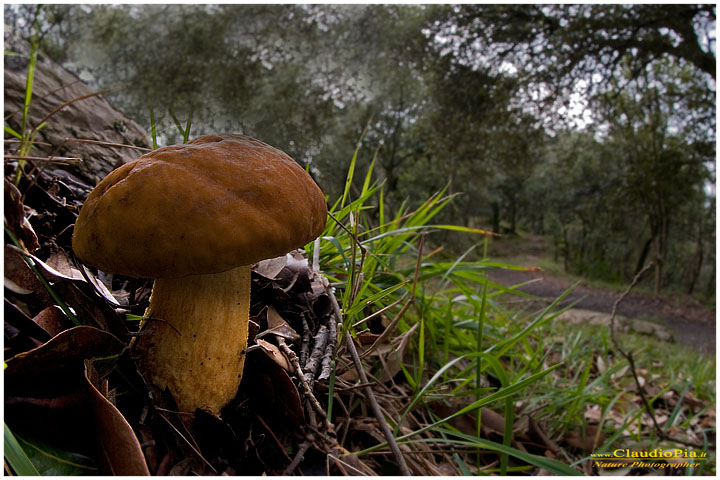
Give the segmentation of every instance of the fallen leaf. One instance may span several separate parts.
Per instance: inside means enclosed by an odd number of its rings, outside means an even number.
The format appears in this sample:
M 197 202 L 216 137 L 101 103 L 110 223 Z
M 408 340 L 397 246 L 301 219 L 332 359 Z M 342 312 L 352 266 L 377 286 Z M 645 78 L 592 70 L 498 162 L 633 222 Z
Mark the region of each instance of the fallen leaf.
M 584 451 L 591 452 L 601 445 L 605 442 L 605 434 L 599 429 L 598 425 L 588 424 L 585 428 L 584 432 L 579 429 L 568 432 L 565 436 L 565 442 L 569 445 Z
M 262 260 L 252 267 L 252 271 L 253 271 L 269 280 L 275 279 L 280 272 L 286 265 L 286 256 L 285 255 L 275 258 Z
M 76 373 L 84 371 L 84 360 L 93 360 L 116 361 L 127 346 L 111 334 L 89 326 L 79 326 L 64 331 L 39 347 L 17 355 L 7 360 L 4 379 L 6 395 L 48 397 L 73 391 L 85 380 Z
M 33 318 L 33 320 L 37 325 L 41 327 L 52 336 L 58 335 L 63 331 L 73 327 L 73 324 L 62 311 L 58 306 L 51 306 L 46 308 Z
M 4 212 L 6 225 L 14 235 L 28 251 L 36 251 L 39 247 L 38 238 L 25 215 L 25 207 L 22 201 L 22 196 L 19 190 L 5 177 L 4 184 L 4 201 L 5 205 Z
M 104 473 L 113 475 L 128 476 L 149 476 L 148 468 L 138 440 L 129 424 L 119 410 L 98 391 L 85 376 L 90 405 L 92 410 L 92 424 L 95 430 L 95 436 L 99 453 L 98 461 Z
M 240 389 L 247 392 L 261 416 L 272 426 L 292 429 L 297 432 L 297 427 L 306 423 L 299 392 L 286 371 L 264 353 L 252 351 L 247 355 L 245 371 Z
M 33 293 L 37 294 L 41 297 L 41 301 L 45 301 L 49 303 L 50 298 L 45 289 L 42 283 L 27 264 L 18 250 L 7 244 L 4 246 L 4 268 L 5 286 L 18 295 L 27 295 Z
M 294 373 L 294 369 L 285 356 L 278 347 L 271 343 L 262 339 L 256 338 L 256 343 L 260 346 L 262 351 L 274 362 L 286 371 L 290 373 Z
M 21 353 L 7 360 L 5 372 L 5 402 L 6 420 L 21 437 L 25 435 L 75 454 L 89 456 L 95 459 L 102 474 L 125 475 L 149 475 L 139 443 L 132 429 L 117 408 L 94 387 L 87 376 L 85 362 L 92 362 L 93 368 L 107 373 L 115 364 L 126 346 L 111 334 L 88 326 L 79 326 L 64 331 L 37 348 Z
M 300 335 L 293 329 L 277 311 L 273 306 L 269 306 L 267 310 L 267 315 L 268 331 L 275 335 L 280 336 L 292 342 L 294 342 L 300 339 Z

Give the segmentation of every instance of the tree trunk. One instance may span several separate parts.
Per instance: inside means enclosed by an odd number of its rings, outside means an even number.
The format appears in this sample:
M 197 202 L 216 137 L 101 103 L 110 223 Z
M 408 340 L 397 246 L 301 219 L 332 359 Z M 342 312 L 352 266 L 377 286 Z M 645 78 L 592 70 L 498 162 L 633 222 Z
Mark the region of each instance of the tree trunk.
M 656 294 L 660 292 L 663 288 L 664 264 L 667 246 L 666 248 L 669 227 L 668 226 L 668 220 L 663 216 L 660 221 L 660 225 L 659 230 L 655 244 L 655 287 L 654 289 Z
M 687 295 L 691 295 L 694 291 L 701 271 L 704 258 L 703 225 L 703 221 L 701 218 L 698 228 L 698 233 L 696 247 L 696 260 L 690 279 L 687 291 Z
M 645 265 L 648 255 L 650 251 L 650 248 L 655 238 L 654 233 L 645 243 L 642 250 L 637 262 L 633 276 L 634 277 Z
M 569 247 L 568 234 L 566 226 L 562 224 L 563 242 L 561 248 L 562 252 L 564 273 L 569 271 Z
M 517 209 L 516 204 L 517 202 L 514 194 L 509 197 L 509 217 L 510 229 L 509 233 L 513 235 L 517 235 L 516 229 L 516 225 Z
M 490 203 L 492 214 L 491 222 L 492 224 L 492 231 L 496 233 L 500 233 L 500 207 L 498 202 L 494 201 Z

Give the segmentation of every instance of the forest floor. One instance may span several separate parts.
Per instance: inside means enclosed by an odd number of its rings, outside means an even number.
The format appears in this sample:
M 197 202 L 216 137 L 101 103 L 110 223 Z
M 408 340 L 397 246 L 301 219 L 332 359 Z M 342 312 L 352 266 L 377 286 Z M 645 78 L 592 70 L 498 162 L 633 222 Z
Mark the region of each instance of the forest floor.
M 702 304 L 699 300 L 689 295 L 674 293 L 664 293 L 656 294 L 633 289 L 618 306 L 617 314 L 632 320 L 653 322 L 662 325 L 672 336 L 674 341 L 713 355 L 716 351 L 716 313 L 715 309 Z M 490 280 L 507 286 L 530 282 L 517 289 L 538 297 L 538 301 L 548 303 L 557 298 L 578 281 L 578 278 L 555 271 L 523 271 L 496 269 L 489 274 Z M 616 300 L 621 294 L 624 287 L 612 288 L 595 285 L 591 282 L 581 280 L 560 306 L 564 306 L 576 302 L 572 310 L 580 309 L 609 315 Z M 511 257 L 511 263 L 526 266 L 532 266 L 549 261 L 551 249 L 540 238 L 519 238 L 495 243 L 491 248 L 492 258 L 501 257 Z

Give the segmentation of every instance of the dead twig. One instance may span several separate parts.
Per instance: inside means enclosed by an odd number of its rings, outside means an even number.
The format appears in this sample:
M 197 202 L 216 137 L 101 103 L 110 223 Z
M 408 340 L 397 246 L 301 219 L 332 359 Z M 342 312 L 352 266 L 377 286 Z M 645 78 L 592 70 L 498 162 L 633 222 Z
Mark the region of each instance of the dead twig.
M 72 138 L 65 138 L 62 144 L 71 142 L 80 143 L 94 144 L 102 146 L 124 148 L 139 150 L 145 152 L 149 152 L 153 150 L 145 147 L 140 147 L 135 145 L 131 145 L 119 143 L 109 142 L 97 140 L 88 139 Z
M 307 363 L 310 352 L 310 344 L 312 336 L 306 319 L 304 313 L 301 317 L 303 326 L 303 333 L 301 346 L 300 353 L 300 364 L 304 365 Z
M 304 442 L 300 445 L 296 454 L 289 466 L 283 471 L 282 475 L 285 476 L 291 475 L 298 466 L 303 459 L 304 461 L 304 456 L 314 442 L 314 434 L 308 433 Z
M 33 156 L 15 155 L 9 154 L 11 155 L 4 155 L 4 160 L 13 160 L 36 161 L 45 162 L 68 163 L 78 163 L 83 161 L 82 158 L 76 157 L 50 156 L 45 157 Z
M 409 470 L 390 428 L 383 415 L 379 405 L 376 400 L 366 374 L 363 368 L 361 360 L 351 336 L 348 332 L 346 336 L 347 347 L 350 352 L 361 382 L 366 385 L 363 390 L 370 403 L 372 410 L 395 457 L 402 475 L 410 476 Z M 334 314 L 338 323 L 342 323 L 342 313 L 336 298 L 332 292 L 330 285 L 325 277 L 321 276 L 322 282 L 330 299 Z
M 659 424 L 655 416 L 649 401 L 641 384 L 636 368 L 632 352 L 627 352 L 621 348 L 615 334 L 615 320 L 618 306 L 625 298 L 648 270 L 654 265 L 654 262 L 650 262 L 637 273 L 631 283 L 621 295 L 616 300 L 611 311 L 610 324 L 610 334 L 611 340 L 615 348 L 628 362 L 630 370 L 637 388 L 638 393 L 648 414 L 652 420 L 657 436 L 664 440 L 678 443 L 695 448 L 702 448 L 703 445 L 669 436 L 662 428 Z
M 322 324 L 319 329 L 313 340 L 314 340 L 314 344 L 312 352 L 302 371 L 304 374 L 306 382 L 310 384 L 315 381 L 318 369 L 319 369 L 328 339 L 328 328 Z
M 324 380 L 329 379 L 333 368 L 333 363 L 332 363 L 337 342 L 337 322 L 330 317 L 328 329 L 328 339 L 322 359 L 320 376 L 318 376 L 318 380 Z
M 307 399 L 315 411 L 322 416 L 325 422 L 325 426 L 328 430 L 332 430 L 332 426 L 327 419 L 327 414 L 314 395 L 310 386 L 306 380 L 302 370 L 297 356 L 287 345 L 284 338 L 278 336 L 278 346 L 291 364 L 297 373 L 297 375 Z
M 367 386 L 363 390 L 370 404 L 372 410 L 395 458 L 398 463 L 398 466 L 402 475 L 407 476 L 411 475 L 404 458 L 389 426 L 385 419 L 381 409 L 375 397 L 371 387 Z M 351 335 L 347 334 L 346 339 L 347 347 L 350 352 L 356 367 L 361 382 L 365 383 L 369 383 L 360 358 Z
M 68 106 L 76 102 L 80 101 L 114 91 L 125 87 L 127 85 L 125 84 L 113 87 L 77 97 L 69 100 L 59 105 L 39 121 L 30 133 L 29 138 L 33 138 L 42 125 L 54 115 Z

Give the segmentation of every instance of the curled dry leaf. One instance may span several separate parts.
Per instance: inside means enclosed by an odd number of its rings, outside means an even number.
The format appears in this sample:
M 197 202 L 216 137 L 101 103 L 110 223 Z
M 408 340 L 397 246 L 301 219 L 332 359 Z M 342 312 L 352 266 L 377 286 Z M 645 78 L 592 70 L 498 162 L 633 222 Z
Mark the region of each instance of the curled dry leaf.
M 125 323 L 115 311 L 106 301 L 98 301 L 98 290 L 83 280 L 75 279 L 58 271 L 35 256 L 27 253 L 22 253 L 16 248 L 5 245 L 6 257 L 13 258 L 13 264 L 17 263 L 16 268 L 12 272 L 17 272 L 18 278 L 26 279 L 28 283 L 21 285 L 30 287 L 31 291 L 42 296 L 44 304 L 49 306 L 52 302 L 45 288 L 34 273 L 29 268 L 23 257 L 29 258 L 41 274 L 50 284 L 52 289 L 67 305 L 72 307 L 81 323 L 92 324 L 103 330 L 108 331 L 124 341 L 129 341 L 129 332 Z M 6 277 L 9 271 L 6 266 Z
M 4 182 L 5 221 L 9 229 L 27 250 L 31 252 L 39 249 L 39 244 L 37 236 L 25 215 L 25 206 L 23 205 L 22 198 L 20 191 L 6 178 Z
M 282 256 L 263 260 L 254 265 L 252 269 L 253 271 L 269 280 L 275 279 L 280 272 L 286 265 L 286 255 Z
M 291 342 L 294 342 L 300 339 L 300 335 L 289 325 L 273 306 L 269 306 L 267 310 L 267 315 L 268 331 L 276 335 L 284 338 Z
M 111 334 L 89 326 L 78 326 L 60 333 L 44 344 L 32 350 L 19 354 L 8 360 L 5 372 L 5 391 L 7 395 L 20 396 L 35 396 L 46 397 L 78 389 L 78 382 L 85 382 L 77 372 L 84 371 L 84 360 L 111 360 L 119 358 L 126 346 Z
M 92 411 L 93 422 L 98 451 L 98 462 L 106 474 L 116 475 L 149 476 L 149 471 L 140 444 L 131 427 L 117 408 L 95 388 L 86 377 L 89 401 Z
M 72 263 L 66 252 L 59 247 L 53 251 L 44 263 L 49 267 L 53 269 L 60 274 L 69 279 L 81 280 L 84 279 L 82 274 Z
M 64 331 L 37 348 L 17 355 L 7 361 L 5 373 L 6 419 L 15 431 L 70 450 L 94 458 L 103 474 L 124 475 L 149 475 L 138 441 L 132 429 L 119 411 L 90 382 L 86 373 L 85 362 L 90 360 L 96 368 L 105 363 L 103 370 L 108 371 L 125 349 L 125 345 L 112 335 L 89 326 L 79 326 Z
M 39 295 L 42 301 L 49 301 L 49 296 L 45 290 L 43 284 L 37 277 L 27 264 L 18 250 L 6 244 L 4 248 L 4 269 L 5 287 L 19 295 L 28 295 L 32 293 Z
M 292 366 L 277 346 L 267 341 L 257 338 L 256 343 L 261 347 L 260 349 L 274 362 L 286 371 L 290 373 L 294 373 L 294 370 Z
M 298 427 L 306 424 L 299 392 L 286 371 L 265 353 L 254 350 L 249 353 L 247 357 L 248 364 L 241 388 L 247 391 L 251 391 L 251 399 L 264 419 L 272 426 L 276 427 L 280 426 L 297 431 Z
M 9 325 L 15 328 L 24 335 L 41 342 L 34 346 L 38 346 L 47 341 L 52 337 L 49 333 L 42 328 L 36 323 L 17 306 L 6 299 L 4 301 L 5 308 L 4 310 L 6 327 Z M 8 346 L 6 343 L 6 350 Z

